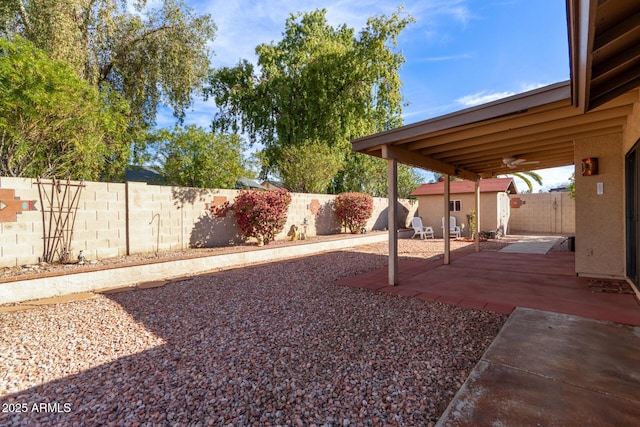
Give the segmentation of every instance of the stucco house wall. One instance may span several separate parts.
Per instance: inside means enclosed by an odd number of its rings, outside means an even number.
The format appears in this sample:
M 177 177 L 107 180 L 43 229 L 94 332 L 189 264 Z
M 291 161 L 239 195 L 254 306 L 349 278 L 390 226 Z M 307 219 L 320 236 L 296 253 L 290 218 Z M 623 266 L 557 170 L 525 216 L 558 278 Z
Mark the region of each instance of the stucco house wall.
M 622 138 L 623 151 L 625 155 L 629 152 L 640 138 L 640 99 L 634 105 L 633 110 L 628 119 L 623 133 Z M 640 91 L 638 96 L 640 97 Z
M 582 176 L 580 170 L 576 171 L 575 183 L 576 187 L 576 236 L 575 251 L 576 273 L 584 276 L 625 278 L 625 271 L 624 176 L 624 157 L 622 149 L 622 134 L 618 133 L 609 135 L 584 139 L 575 141 L 575 164 L 580 165 L 583 158 L 596 156 L 599 160 L 599 174 L 591 176 Z M 602 183 L 604 188 L 603 194 L 597 194 L 597 183 Z
M 626 215 L 625 196 L 625 156 L 640 139 L 640 100 L 635 102 L 632 112 L 622 133 L 618 133 L 575 141 L 576 189 L 576 274 L 583 276 L 626 278 L 626 228 L 625 219 Z M 598 157 L 599 174 L 590 176 L 582 176 L 580 169 L 581 160 L 587 157 Z M 597 194 L 597 183 L 602 183 L 604 187 L 603 194 Z
M 418 214 L 422 219 L 424 226 L 432 226 L 436 237 L 443 238 L 442 219 L 444 215 L 444 199 L 443 195 L 426 195 L 424 196 L 417 196 L 418 200 Z M 508 212 L 504 213 L 500 213 L 499 206 L 499 194 L 507 194 L 495 192 L 482 192 L 480 198 L 480 231 L 496 230 L 500 224 L 500 216 L 508 216 Z M 461 205 L 461 210 L 458 212 L 450 212 L 450 215 L 455 217 L 458 225 L 464 224 L 463 236 L 470 236 L 468 229 L 467 215 L 470 211 L 475 209 L 475 195 L 472 193 L 461 193 L 457 194 L 451 194 L 450 201 L 459 200 Z

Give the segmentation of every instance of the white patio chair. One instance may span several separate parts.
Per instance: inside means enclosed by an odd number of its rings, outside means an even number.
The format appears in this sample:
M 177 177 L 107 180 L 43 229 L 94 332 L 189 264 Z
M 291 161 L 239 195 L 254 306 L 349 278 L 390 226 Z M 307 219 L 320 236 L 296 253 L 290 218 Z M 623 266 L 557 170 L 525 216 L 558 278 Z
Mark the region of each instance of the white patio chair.
M 420 217 L 413 217 L 412 220 L 412 226 L 414 230 L 414 235 L 413 233 L 412 238 L 416 236 L 416 235 L 420 235 L 421 239 L 430 238 L 434 239 L 434 232 L 432 227 L 428 226 L 423 226 L 422 221 Z
M 460 227 L 456 225 L 456 219 L 454 216 L 450 216 L 450 229 L 449 233 L 450 237 L 454 237 L 459 238 L 461 237 L 461 231 Z M 444 231 L 445 223 L 445 217 L 442 217 L 442 222 L 443 236 L 445 235 Z

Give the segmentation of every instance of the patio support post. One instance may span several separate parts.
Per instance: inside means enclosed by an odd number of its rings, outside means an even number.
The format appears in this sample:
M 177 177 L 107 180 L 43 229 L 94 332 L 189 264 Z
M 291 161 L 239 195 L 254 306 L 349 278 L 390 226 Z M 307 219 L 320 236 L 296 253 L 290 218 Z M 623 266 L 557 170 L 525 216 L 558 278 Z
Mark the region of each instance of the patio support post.
M 398 284 L 398 224 L 397 201 L 397 160 L 393 159 L 387 159 L 388 172 L 388 207 L 389 255 L 388 282 L 390 286 L 394 286 Z
M 480 252 L 480 232 L 479 234 L 480 228 L 480 181 L 476 179 L 475 184 L 475 208 L 476 214 L 475 212 L 476 220 L 475 218 L 476 223 L 475 242 L 475 248 L 476 252 Z
M 449 175 L 445 173 L 444 178 L 444 222 L 443 227 L 444 249 L 444 264 L 446 265 L 450 263 L 450 205 L 450 184 Z

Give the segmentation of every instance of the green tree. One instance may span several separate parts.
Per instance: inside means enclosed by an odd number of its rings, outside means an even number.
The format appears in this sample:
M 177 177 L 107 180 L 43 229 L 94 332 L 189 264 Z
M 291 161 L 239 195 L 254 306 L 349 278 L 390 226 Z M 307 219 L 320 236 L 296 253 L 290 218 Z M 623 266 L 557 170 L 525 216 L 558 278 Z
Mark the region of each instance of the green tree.
M 95 179 L 112 176 L 123 169 L 129 156 L 130 145 L 127 133 L 128 127 L 128 105 L 115 93 L 105 90 L 99 91 L 74 74 L 68 63 L 60 61 L 53 61 L 42 51 L 20 37 L 11 40 L 0 37 L 0 175 L 49 178 L 55 176 L 71 177 L 77 179 Z
M 151 145 L 156 153 L 156 160 L 161 164 L 167 181 L 172 184 L 189 187 L 210 188 L 234 188 L 236 181 L 245 174 L 246 166 L 243 157 L 244 145 L 240 137 L 236 134 L 222 135 L 207 131 L 194 125 L 190 125 L 183 128 L 176 127 L 172 130 L 162 129 L 152 133 L 149 138 Z
M 314 141 L 299 145 L 294 145 L 283 147 L 278 158 L 277 168 L 282 176 L 283 185 L 290 191 L 305 193 L 325 193 L 331 181 L 342 165 L 341 155 L 327 145 Z
M 130 106 L 130 122 L 133 130 L 145 129 L 154 124 L 158 105 L 163 104 L 172 107 L 177 118 L 183 118 L 185 110 L 191 103 L 193 93 L 203 86 L 210 65 L 207 44 L 213 40 L 216 28 L 209 15 L 198 16 L 180 0 L 162 0 L 160 9 L 146 9 L 147 0 L 124 1 L 120 0 L 4 0 L 0 6 L 0 36 L 12 37 L 18 34 L 33 42 L 35 46 L 44 50 L 54 59 L 67 61 L 78 76 L 97 88 L 107 85 L 126 99 Z M 137 13 L 129 12 L 132 5 Z
M 286 22 L 282 40 L 277 43 L 259 45 L 256 49 L 258 57 L 257 67 L 245 60 L 234 67 L 224 67 L 212 73 L 207 93 L 213 97 L 220 111 L 213 120 L 214 128 L 224 131 L 230 129 L 247 133 L 250 143 L 259 142 L 265 146 L 263 176 L 277 169 L 285 147 L 305 145 L 308 141 L 319 141 L 343 156 L 351 150 L 350 139 L 397 126 L 401 123 L 402 98 L 400 88 L 399 70 L 404 61 L 403 55 L 395 50 L 400 32 L 414 19 L 401 16 L 402 12 L 370 18 L 364 29 L 357 36 L 354 30 L 344 25 L 335 28 L 327 24 L 326 10 L 317 10 L 310 13 L 291 15 Z
M 575 199 L 575 172 L 573 172 L 571 176 L 569 178 L 569 185 L 566 187 L 569 189 L 570 193 L 570 197 L 573 199 Z
M 333 179 L 331 193 L 354 192 L 366 193 L 376 197 L 386 197 L 388 193 L 387 168 L 387 161 L 376 157 L 351 152 L 347 154 L 346 166 Z M 422 178 L 415 169 L 406 165 L 398 164 L 398 198 L 408 198 L 411 192 L 417 188 L 422 182 Z

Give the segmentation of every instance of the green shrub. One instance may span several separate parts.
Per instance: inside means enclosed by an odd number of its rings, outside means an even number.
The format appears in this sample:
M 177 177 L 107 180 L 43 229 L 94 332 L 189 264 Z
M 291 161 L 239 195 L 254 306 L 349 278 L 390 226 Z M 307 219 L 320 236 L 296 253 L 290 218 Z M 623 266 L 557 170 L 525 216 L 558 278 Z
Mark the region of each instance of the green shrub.
M 335 203 L 335 212 L 342 225 L 348 228 L 353 233 L 358 233 L 366 224 L 368 220 L 372 215 L 373 211 L 373 198 L 369 194 L 359 193 L 343 193 L 337 196 Z
M 288 208 L 291 202 L 291 197 L 290 193 L 284 190 L 262 191 L 264 190 L 248 190 L 240 192 L 234 201 L 233 211 L 240 229 L 245 237 L 255 237 L 262 236 L 265 244 L 273 241 L 276 235 L 283 230 L 287 219 L 287 214 Z

